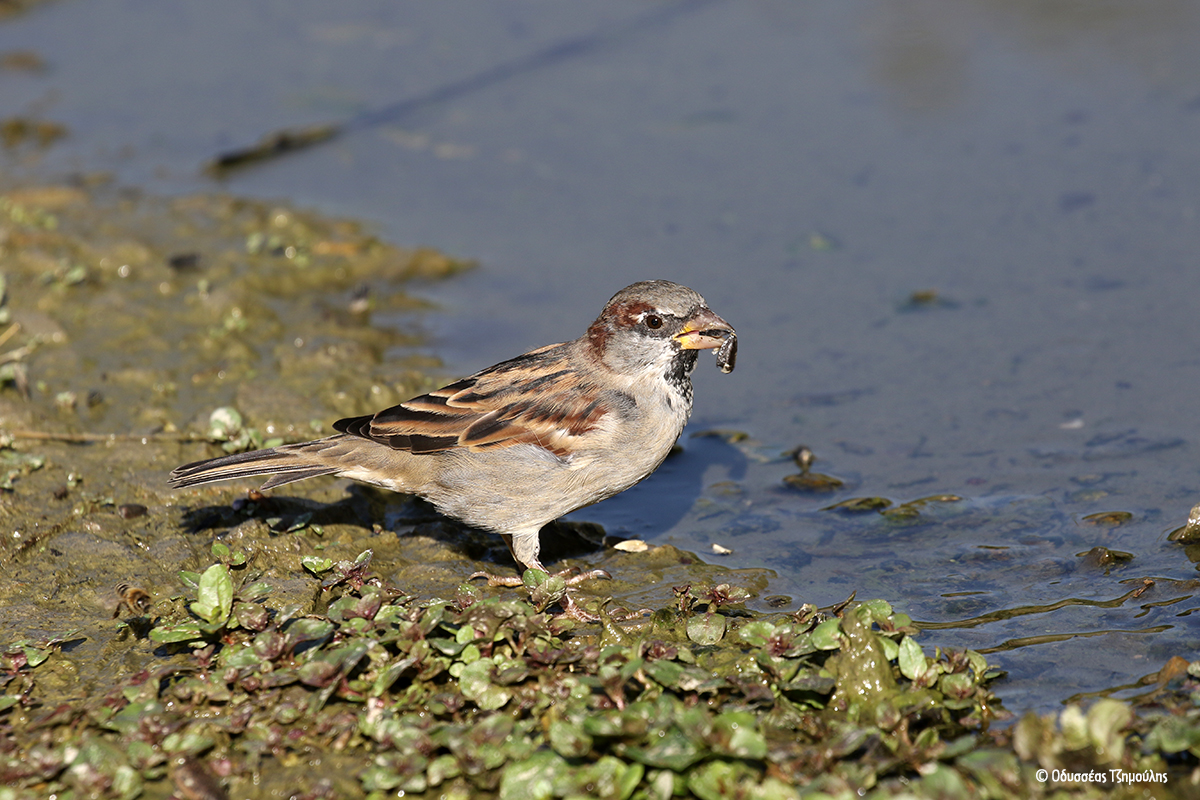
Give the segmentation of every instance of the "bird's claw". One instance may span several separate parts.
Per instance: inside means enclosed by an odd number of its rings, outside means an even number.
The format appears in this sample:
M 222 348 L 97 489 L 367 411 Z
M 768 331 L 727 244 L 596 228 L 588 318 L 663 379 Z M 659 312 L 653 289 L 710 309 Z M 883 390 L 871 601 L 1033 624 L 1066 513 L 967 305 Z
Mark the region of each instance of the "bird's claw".
M 572 596 L 568 593 L 559 601 L 564 610 L 563 616 L 581 622 L 587 623 L 604 622 L 604 617 L 594 614 L 585 610 L 576 602 Z M 655 613 L 650 609 L 644 608 L 632 612 L 622 607 L 609 611 L 603 611 L 608 621 L 617 623 L 628 622 L 644 618 Z
M 486 578 L 488 587 L 518 587 L 523 586 L 522 578 L 518 576 L 504 576 L 496 575 L 482 571 L 477 571 L 469 576 L 467 580 L 471 580 L 481 577 Z
M 558 601 L 563 608 L 563 615 L 573 620 L 583 623 L 594 623 L 600 621 L 600 617 L 585 610 L 576 602 L 572 595 L 568 592 Z
M 604 569 L 595 569 L 575 575 L 568 576 L 568 573 L 576 571 L 574 567 L 554 574 L 555 577 L 562 577 L 568 586 L 573 586 L 587 580 L 601 578 L 611 580 L 613 576 Z

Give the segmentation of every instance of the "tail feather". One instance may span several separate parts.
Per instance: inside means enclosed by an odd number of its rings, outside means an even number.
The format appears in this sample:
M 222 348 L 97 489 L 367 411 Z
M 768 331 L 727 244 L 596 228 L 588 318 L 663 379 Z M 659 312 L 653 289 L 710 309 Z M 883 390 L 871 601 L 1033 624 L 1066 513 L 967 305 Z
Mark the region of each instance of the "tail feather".
M 183 465 L 172 471 L 169 480 L 171 487 L 180 488 L 261 475 L 272 475 L 261 487 L 267 489 L 316 476 L 334 474 L 340 471 L 339 466 L 321 462 L 316 456 L 324 447 L 308 448 L 314 442 L 224 456 Z
M 305 470 L 299 470 L 294 472 L 276 473 L 259 488 L 265 490 L 314 477 L 339 473 L 339 469 L 332 467 L 319 467 L 315 466 Z

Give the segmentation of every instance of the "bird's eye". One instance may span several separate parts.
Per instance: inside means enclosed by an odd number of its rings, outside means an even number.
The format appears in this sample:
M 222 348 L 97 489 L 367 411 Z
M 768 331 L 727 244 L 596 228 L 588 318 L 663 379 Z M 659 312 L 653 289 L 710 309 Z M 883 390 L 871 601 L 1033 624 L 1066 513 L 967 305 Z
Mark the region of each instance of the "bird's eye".
M 646 326 L 652 330 L 661 328 L 663 324 L 663 318 L 655 314 L 650 314 L 645 317 L 644 321 Z

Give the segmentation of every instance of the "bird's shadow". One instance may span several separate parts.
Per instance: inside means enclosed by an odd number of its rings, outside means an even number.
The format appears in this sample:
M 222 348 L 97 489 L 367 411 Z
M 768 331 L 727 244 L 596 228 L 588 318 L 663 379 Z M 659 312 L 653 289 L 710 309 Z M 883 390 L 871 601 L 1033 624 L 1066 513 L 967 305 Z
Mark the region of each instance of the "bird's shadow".
M 181 523 L 186 533 L 195 534 L 233 528 L 252 519 L 260 519 L 273 534 L 284 535 L 315 526 L 348 525 L 363 529 L 365 537 L 385 530 L 403 538 L 413 534 L 430 537 L 470 560 L 511 567 L 514 563 L 501 536 L 466 525 L 443 515 L 424 499 L 350 482 L 342 499 L 328 503 L 297 496 L 264 494 L 254 490 L 226 505 L 209 505 L 185 510 Z M 609 536 L 601 523 L 585 519 L 589 516 L 624 532 L 645 528 L 662 532 L 680 523 L 702 493 L 704 476 L 712 465 L 723 465 L 732 480 L 745 473 L 746 459 L 738 450 L 719 438 L 704 437 L 691 440 L 686 450 L 672 454 L 655 474 L 631 489 L 592 508 L 573 512 L 572 519 L 552 521 L 540 531 L 542 561 L 549 563 L 591 555 L 629 535 Z
M 231 529 L 255 519 L 264 523 L 272 535 L 286 535 L 316 526 L 345 525 L 362 528 L 364 538 L 385 531 L 400 537 L 415 535 L 428 537 L 461 554 L 464 559 L 512 567 L 513 561 L 502 538 L 494 533 L 469 526 L 439 513 L 433 505 L 420 498 L 351 483 L 344 498 L 330 504 L 296 496 L 251 493 L 225 505 L 209 505 L 185 510 L 181 525 L 188 534 L 213 533 Z M 605 530 L 597 523 L 557 520 L 541 529 L 542 557 L 547 562 L 579 557 L 604 549 Z
M 725 480 L 738 481 L 744 477 L 747 467 L 747 458 L 741 451 L 721 436 L 702 432 L 687 439 L 685 448 L 671 454 L 658 470 L 639 484 L 595 506 L 572 513 L 571 518 L 588 517 L 602 524 L 612 533 L 624 538 L 631 536 L 652 536 L 673 529 L 683 521 L 704 493 L 706 477 L 715 466 L 723 469 Z
M 260 519 L 274 532 L 291 532 L 313 525 L 352 525 L 372 531 L 374 525 L 371 504 L 352 495 L 331 504 L 296 496 L 263 494 L 253 489 L 245 495 L 225 505 L 208 505 L 184 510 L 181 524 L 187 533 L 196 534 L 237 526 L 251 519 Z

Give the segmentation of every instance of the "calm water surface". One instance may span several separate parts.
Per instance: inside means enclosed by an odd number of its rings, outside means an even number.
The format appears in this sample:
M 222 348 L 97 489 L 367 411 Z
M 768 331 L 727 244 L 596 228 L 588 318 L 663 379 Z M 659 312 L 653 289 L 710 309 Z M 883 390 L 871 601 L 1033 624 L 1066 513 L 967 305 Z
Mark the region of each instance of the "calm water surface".
M 707 553 L 714 541 L 735 551 L 719 563 L 775 568 L 777 593 L 825 606 L 850 595 L 885 598 L 923 622 L 961 624 L 924 633 L 923 644 L 981 647 L 1010 675 L 997 689 L 1009 709 L 1050 708 L 1070 696 L 1130 683 L 1177 654 L 1195 657 L 1197 565 L 1166 536 L 1200 499 L 1196 438 L 1200 327 L 1200 5 L 1182 0 L 876 4 L 858 0 L 569 4 L 545 0 L 207 3 L 57 2 L 0 26 L 0 50 L 33 49 L 50 67 L 39 75 L 0 74 L 6 111 L 61 121 L 71 135 L 38 158 L 6 156 L 8 170 L 44 180 L 79 172 L 111 171 L 120 183 L 166 194 L 223 188 L 369 219 L 393 242 L 430 245 L 481 264 L 471 275 L 418 290 L 440 306 L 422 320 L 449 375 L 464 374 L 537 345 L 577 336 L 618 287 L 656 276 L 691 284 L 740 331 L 739 369 L 725 377 L 703 358 L 685 453 L 635 490 L 577 515 L 619 532 Z M 332 143 L 230 176 L 220 187 L 198 169 L 207 158 L 281 128 L 351 120 L 352 130 Z M 818 455 L 814 469 L 845 480 L 843 491 L 817 496 L 787 490 L 781 480 L 798 469 L 783 453 L 803 443 Z M 849 497 L 880 496 L 898 504 L 945 493 L 962 500 L 926 504 L 909 520 L 825 510 Z M 1097 545 L 1133 555 L 1108 569 L 1081 557 Z M 744 431 L 743 441 L 689 435 L 712 429 Z M 1090 514 L 1129 512 L 1123 525 L 1094 524 Z

